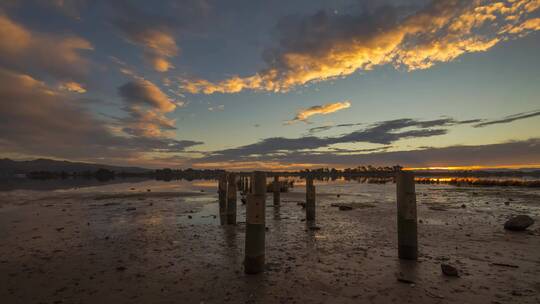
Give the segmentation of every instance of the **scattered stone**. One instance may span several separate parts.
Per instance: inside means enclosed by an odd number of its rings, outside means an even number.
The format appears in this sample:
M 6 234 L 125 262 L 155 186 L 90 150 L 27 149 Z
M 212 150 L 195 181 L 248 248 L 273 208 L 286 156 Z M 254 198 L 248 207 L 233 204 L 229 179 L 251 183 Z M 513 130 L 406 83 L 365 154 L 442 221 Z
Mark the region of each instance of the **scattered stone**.
M 201 194 L 202 193 L 206 191 L 204 189 L 200 189 Z
M 187 218 L 192 219 L 192 216 L 190 215 L 187 216 L 189 217 Z
M 65 227 L 60 227 L 55 229 L 57 230 L 56 231 L 60 232 L 65 229 L 63 228 Z
M 127 210 L 125 211 L 134 211 L 137 209 L 134 207 L 130 207 L 125 209 Z
M 463 204 L 462 203 L 461 208 L 466 208 L 466 206 L 467 205 Z
M 125 271 L 127 268 L 123 266 L 119 266 L 115 269 L 118 271 Z
M 440 206 L 430 206 L 429 208 L 430 210 L 441 211 L 447 211 L 448 209 L 444 207 Z
M 105 203 L 101 206 L 112 206 L 119 205 L 119 203 L 111 202 L 107 202 L 109 203 Z
M 151 189 L 147 189 L 147 192 L 151 192 Z
M 338 199 L 340 196 L 340 194 L 337 194 Z
M 315 231 L 317 231 L 321 229 L 321 227 L 317 226 L 310 226 L 309 229 Z
M 246 198 L 244 197 L 243 198 L 242 196 L 241 201 L 244 206 L 247 202 Z
M 511 203 L 508 201 L 504 202 L 505 205 L 507 206 Z
M 506 267 L 513 268 L 519 268 L 519 266 L 510 264 L 502 263 L 491 263 L 491 265 L 496 266 Z
M 457 277 L 459 276 L 458 271 L 456 268 L 450 265 L 446 264 L 441 264 L 441 269 L 444 275 L 448 276 Z
M 341 205 L 337 208 L 339 208 L 339 210 L 344 211 L 348 211 L 354 209 L 350 206 L 345 205 Z
M 534 220 L 530 217 L 526 215 L 519 215 L 511 218 L 504 224 L 504 228 L 507 230 L 516 231 L 522 231 L 526 229 L 530 226 L 534 224 Z
M 306 204 L 305 202 L 298 202 L 297 204 L 298 206 L 302 206 L 302 208 L 305 208 Z
M 411 280 L 398 276 L 397 279 L 397 281 L 408 284 L 415 284 L 415 282 Z

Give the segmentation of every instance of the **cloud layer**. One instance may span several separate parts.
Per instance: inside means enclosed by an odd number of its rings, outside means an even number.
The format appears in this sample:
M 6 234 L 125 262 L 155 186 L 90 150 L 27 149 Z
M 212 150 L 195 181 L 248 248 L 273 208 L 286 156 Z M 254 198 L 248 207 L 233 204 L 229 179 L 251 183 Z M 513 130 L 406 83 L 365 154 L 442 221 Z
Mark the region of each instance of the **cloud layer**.
M 247 164 L 267 162 L 273 166 L 279 164 L 303 164 L 308 166 L 315 166 L 323 164 L 354 164 L 356 160 L 376 163 L 385 165 L 398 163 L 412 166 L 423 166 L 427 164 L 442 164 L 447 153 L 460 152 L 454 157 L 448 157 L 448 165 L 458 165 L 460 156 L 467 165 L 476 160 L 476 165 L 490 161 L 503 165 L 503 160 L 509 162 L 509 154 L 504 154 L 483 159 L 465 154 L 477 149 L 482 150 L 484 146 L 469 147 L 427 148 L 411 151 L 386 152 L 392 144 L 403 139 L 423 138 L 448 134 L 451 127 L 465 125 L 477 128 L 500 124 L 510 123 L 518 120 L 531 118 L 540 115 L 540 111 L 534 111 L 506 116 L 500 119 L 474 119 L 461 121 L 450 118 L 444 118 L 432 120 L 400 119 L 379 122 L 358 130 L 332 137 L 316 137 L 313 133 L 335 128 L 352 127 L 362 125 L 361 123 L 350 123 L 312 128 L 307 136 L 296 138 L 273 137 L 264 139 L 252 144 L 208 153 L 205 157 L 195 160 L 195 164 L 199 166 L 208 166 L 208 164 L 225 164 L 230 163 L 240 166 L 250 166 Z M 350 144 L 352 143 L 376 144 L 382 146 L 364 149 L 343 149 L 332 146 L 338 144 Z M 521 159 L 517 158 L 514 163 L 540 162 L 540 153 L 533 158 L 528 152 L 520 154 L 527 154 L 527 158 Z M 506 147 L 497 144 L 485 149 L 485 153 L 494 153 Z M 539 139 L 524 143 L 532 147 L 540 143 Z M 420 155 L 428 155 L 426 159 L 415 155 L 415 151 Z M 513 143 L 507 145 L 511 147 L 518 146 Z
M 43 156 L 94 161 L 110 161 L 122 162 L 131 159 L 140 159 L 144 153 L 159 152 L 181 152 L 186 148 L 202 143 L 197 141 L 171 139 L 166 137 L 146 136 L 142 134 L 125 134 L 116 132 L 112 124 L 95 118 L 93 114 L 81 106 L 81 102 L 63 93 L 28 75 L 10 71 L 0 68 L 0 148 L 5 153 L 19 153 L 24 155 Z
M 61 35 L 35 32 L 28 29 L 24 26 L 11 19 L 0 11 L 0 66 L 25 73 L 32 72 L 42 72 L 62 80 L 78 79 L 82 79 L 88 69 L 89 63 L 82 53 L 85 51 L 90 51 L 94 49 L 93 45 L 86 39 L 73 35 Z
M 427 69 L 437 63 L 452 61 L 463 54 L 486 51 L 502 41 L 516 37 L 522 37 L 533 31 L 540 30 L 540 20 L 529 16 L 540 7 L 540 0 L 509 0 L 493 1 L 471 0 L 434 0 L 426 6 L 411 13 L 399 8 L 387 6 L 357 15 L 336 15 L 321 11 L 311 16 L 292 16 L 281 21 L 278 26 L 279 35 L 279 46 L 264 51 L 267 67 L 254 75 L 246 77 L 235 76 L 215 83 L 202 79 L 189 79 L 184 82 L 183 89 L 193 94 L 235 93 L 245 90 L 255 90 L 283 92 L 300 85 L 349 75 L 357 71 L 368 71 L 378 66 L 389 64 L 407 70 Z

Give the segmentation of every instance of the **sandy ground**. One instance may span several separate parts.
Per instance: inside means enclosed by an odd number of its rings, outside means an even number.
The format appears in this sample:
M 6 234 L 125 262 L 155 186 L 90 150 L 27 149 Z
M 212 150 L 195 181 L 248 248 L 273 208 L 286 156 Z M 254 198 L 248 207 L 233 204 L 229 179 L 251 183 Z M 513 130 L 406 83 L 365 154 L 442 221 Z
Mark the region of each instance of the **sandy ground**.
M 253 276 L 244 275 L 242 265 L 246 225 L 220 226 L 214 185 L 202 184 L 189 191 L 176 192 L 153 189 L 151 193 L 143 189 L 104 192 L 80 191 L 26 193 L 12 192 L 0 194 L 0 303 L 357 303 L 540 303 L 540 194 L 539 190 L 488 188 L 457 188 L 449 186 L 417 185 L 418 200 L 420 257 L 417 262 L 397 260 L 395 200 L 395 185 L 371 185 L 349 184 L 318 188 L 317 231 L 306 229 L 305 212 L 296 202 L 303 200 L 302 188 L 296 188 L 294 193 L 283 194 L 281 208 L 274 208 L 268 195 L 266 273 Z M 527 232 L 507 232 L 502 228 L 506 218 L 514 214 L 528 214 L 537 221 Z M 460 269 L 460 278 L 446 277 L 441 272 L 440 263 L 447 263 Z M 340 211 L 330 203 L 357 203 L 352 211 Z M 245 220 L 245 208 L 239 202 L 238 221 Z M 411 281 L 406 284 L 396 278 Z

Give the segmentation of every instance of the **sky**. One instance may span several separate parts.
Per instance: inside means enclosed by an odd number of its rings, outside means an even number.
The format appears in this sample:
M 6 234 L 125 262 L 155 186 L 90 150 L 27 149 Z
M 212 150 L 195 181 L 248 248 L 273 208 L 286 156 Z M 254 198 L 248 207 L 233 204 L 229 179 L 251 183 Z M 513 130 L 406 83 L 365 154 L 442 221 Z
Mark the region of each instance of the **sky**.
M 149 167 L 290 170 L 309 168 L 401 165 L 410 168 L 449 167 L 540 167 L 540 4 L 540 0 L 345 0 L 233 1 L 193 0 L 136 1 L 75 0 L 5 0 L 0 3 L 0 157 L 16 159 L 45 158 Z

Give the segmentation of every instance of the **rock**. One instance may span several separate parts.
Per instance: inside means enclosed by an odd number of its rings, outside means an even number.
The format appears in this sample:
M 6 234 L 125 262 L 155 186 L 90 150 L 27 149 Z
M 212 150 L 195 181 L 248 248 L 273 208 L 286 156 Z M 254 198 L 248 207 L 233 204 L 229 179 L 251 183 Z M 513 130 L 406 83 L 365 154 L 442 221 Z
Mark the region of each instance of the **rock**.
M 466 208 L 466 206 L 467 205 L 463 204 L 462 203 L 461 208 Z
M 137 209 L 134 207 L 130 207 L 125 210 L 127 211 L 134 211 Z
M 458 274 L 458 270 L 454 267 L 450 265 L 446 264 L 441 264 L 441 269 L 444 275 L 449 276 L 456 277 L 460 276 Z
M 344 205 L 340 205 L 339 208 L 339 210 L 344 211 L 348 211 L 354 209 L 350 206 Z
M 319 226 L 310 226 L 309 229 L 315 231 L 317 231 L 321 229 Z
M 337 194 L 338 199 L 340 196 L 340 194 Z
M 297 204 L 298 206 L 302 206 L 302 208 L 305 208 L 306 204 L 305 202 L 298 202 Z
M 151 192 L 151 189 L 147 189 L 147 192 Z
M 247 201 L 246 198 L 242 197 L 241 200 L 242 204 L 244 204 L 245 205 Z
M 505 205 L 507 206 L 511 203 L 508 201 L 504 202 Z
M 447 211 L 448 209 L 442 206 L 430 206 L 429 208 L 430 210 L 441 211 Z
M 530 226 L 534 224 L 535 221 L 530 217 L 526 215 L 519 215 L 511 218 L 504 224 L 504 228 L 508 230 L 515 231 L 522 231 L 526 229 Z
M 187 218 L 192 219 L 192 216 L 190 215 L 187 216 L 189 217 Z
M 121 271 L 125 271 L 127 268 L 123 266 L 120 266 L 115 269 L 120 272 Z

